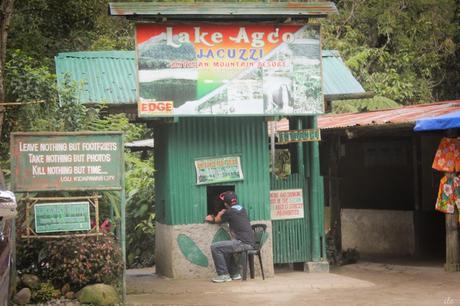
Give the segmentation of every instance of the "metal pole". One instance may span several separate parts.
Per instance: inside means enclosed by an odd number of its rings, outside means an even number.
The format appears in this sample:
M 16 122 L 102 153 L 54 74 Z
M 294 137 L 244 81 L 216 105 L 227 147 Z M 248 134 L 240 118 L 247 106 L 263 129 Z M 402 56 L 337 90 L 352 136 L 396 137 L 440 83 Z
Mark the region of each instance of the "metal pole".
M 272 125 L 270 133 L 271 151 L 272 170 L 272 175 L 274 176 L 276 175 L 275 170 L 275 161 L 276 163 L 275 156 L 275 149 L 276 151 L 275 144 L 275 138 L 276 126 L 276 122 L 274 121 L 271 122 L 273 123 Z
M 320 203 L 319 198 L 320 192 L 319 188 L 320 186 L 319 181 L 320 177 L 319 158 L 319 143 L 315 141 L 310 143 L 310 160 L 311 162 L 309 184 L 309 195 L 311 206 L 311 212 L 312 254 L 312 261 L 319 261 L 321 257 L 321 232 L 321 222 Z M 317 124 L 316 117 L 310 117 L 310 129 L 317 129 Z
M 122 300 L 124 304 L 126 301 L 126 226 L 125 201 L 126 201 L 125 196 L 124 178 L 123 178 L 122 182 L 123 184 L 123 188 L 121 192 L 121 226 L 121 241 L 122 255 L 124 266 L 123 264 L 122 286 Z M 123 172 L 123 177 L 124 177 L 124 173 Z

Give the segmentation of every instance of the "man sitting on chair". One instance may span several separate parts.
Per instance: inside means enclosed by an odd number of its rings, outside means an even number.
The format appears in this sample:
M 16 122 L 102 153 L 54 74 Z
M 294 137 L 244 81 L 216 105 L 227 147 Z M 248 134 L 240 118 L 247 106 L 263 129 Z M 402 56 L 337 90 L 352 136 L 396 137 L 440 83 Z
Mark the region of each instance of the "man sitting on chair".
M 226 191 L 218 196 L 223 201 L 226 208 L 221 210 L 216 216 L 210 215 L 205 218 L 207 222 L 221 223 L 228 222 L 230 230 L 233 240 L 221 241 L 211 244 L 211 251 L 217 274 L 217 276 L 211 280 L 218 283 L 241 279 L 239 271 L 239 265 L 236 264 L 233 254 L 242 251 L 253 248 L 255 244 L 253 231 L 251 227 L 246 209 L 239 205 L 236 194 L 231 191 Z

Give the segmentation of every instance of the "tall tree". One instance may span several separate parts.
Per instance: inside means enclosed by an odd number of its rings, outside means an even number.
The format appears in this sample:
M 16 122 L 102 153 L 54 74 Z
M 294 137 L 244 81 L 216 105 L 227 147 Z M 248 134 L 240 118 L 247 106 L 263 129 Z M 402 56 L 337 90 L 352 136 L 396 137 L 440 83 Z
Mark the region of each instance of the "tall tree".
M 445 82 L 446 68 L 454 73 L 451 63 L 454 59 L 455 49 L 459 47 L 455 44 L 456 23 L 455 8 L 458 4 L 458 0 L 415 0 L 411 1 L 403 0 L 337 0 L 339 14 L 324 22 L 324 37 L 325 47 L 339 50 L 349 66 L 367 89 L 403 104 L 407 104 L 433 101 L 435 97 L 435 92 L 444 92 L 439 87 L 448 86 Z
M 0 138 L 1 140 L 3 121 L 4 117 L 5 107 L 1 103 L 5 102 L 4 74 L 5 69 L 7 40 L 8 34 L 13 8 L 14 0 L 1 0 L 0 7 Z M 3 189 L 5 186 L 3 173 L 0 167 L 0 189 Z

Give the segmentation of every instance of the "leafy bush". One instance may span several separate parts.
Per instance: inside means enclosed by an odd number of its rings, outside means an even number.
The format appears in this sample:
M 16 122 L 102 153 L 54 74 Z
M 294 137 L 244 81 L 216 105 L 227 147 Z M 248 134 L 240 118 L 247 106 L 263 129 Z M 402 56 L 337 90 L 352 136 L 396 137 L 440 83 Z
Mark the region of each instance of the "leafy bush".
M 73 237 L 66 239 L 53 240 L 49 242 L 46 252 L 40 262 L 40 271 L 42 279 L 47 279 L 57 286 L 61 286 L 67 283 L 74 289 L 78 289 L 88 284 L 99 283 L 113 284 L 116 285 L 122 274 L 123 268 L 123 263 L 121 251 L 119 245 L 114 239 L 112 235 L 107 234 L 97 237 Z

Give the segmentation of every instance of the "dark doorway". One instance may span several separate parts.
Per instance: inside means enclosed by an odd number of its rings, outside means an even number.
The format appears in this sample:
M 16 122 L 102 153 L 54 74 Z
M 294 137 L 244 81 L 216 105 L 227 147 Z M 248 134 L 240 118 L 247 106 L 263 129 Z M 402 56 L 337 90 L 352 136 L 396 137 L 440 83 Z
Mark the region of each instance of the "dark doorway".
M 233 185 L 215 185 L 211 186 L 207 186 L 207 208 L 208 214 L 214 215 L 215 216 L 221 210 L 225 208 L 223 201 L 220 200 L 219 197 L 220 194 L 226 191 L 235 191 L 235 186 Z

